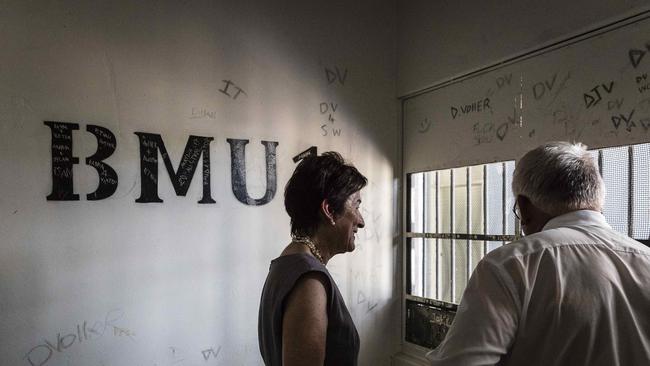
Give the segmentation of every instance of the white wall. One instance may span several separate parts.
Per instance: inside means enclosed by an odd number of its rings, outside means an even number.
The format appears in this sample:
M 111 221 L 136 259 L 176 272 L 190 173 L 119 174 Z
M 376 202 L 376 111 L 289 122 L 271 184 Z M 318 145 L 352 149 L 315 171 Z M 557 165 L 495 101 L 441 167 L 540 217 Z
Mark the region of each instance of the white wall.
M 257 320 L 259 296 L 270 262 L 289 241 L 289 223 L 283 207 L 283 188 L 294 167 L 293 157 L 311 146 L 340 152 L 368 176 L 370 184 L 362 193 L 366 226 L 355 252 L 332 260 L 329 266 L 343 293 L 362 337 L 361 365 L 388 365 L 399 344 L 399 281 L 396 218 L 399 141 L 395 96 L 395 10 L 393 1 L 268 2 L 182 1 L 13 1 L 0 4 L 0 166 L 2 170 L 0 215 L 0 365 L 258 365 Z M 177 197 L 159 156 L 158 193 L 163 203 L 135 203 L 141 193 L 139 141 L 134 132 L 160 133 L 176 170 L 189 135 L 215 137 L 210 146 L 212 204 L 197 204 L 202 195 L 200 166 L 185 197 Z M 277 192 L 269 204 L 254 206 L 240 203 L 232 193 L 229 138 L 251 140 L 246 147 L 246 170 L 250 197 L 263 197 L 266 188 L 263 140 L 277 142 Z M 46 201 L 52 189 L 52 133 L 44 121 L 79 123 L 79 130 L 73 131 L 74 190 L 80 201 Z M 85 130 L 92 123 L 114 132 L 117 149 L 105 162 L 116 170 L 119 180 L 116 192 L 104 200 L 88 201 L 85 196 L 97 188 L 98 172 L 84 162 L 97 148 L 96 138 Z M 328 80 L 326 69 L 338 69 L 345 82 Z M 322 114 L 321 103 L 337 105 L 330 122 L 329 110 Z M 246 92 L 234 98 L 233 85 Z M 226 96 L 224 79 L 232 82 Z M 340 136 L 332 136 L 332 128 L 340 129 Z
M 536 48 L 610 20 L 633 14 L 648 6 L 649 2 L 644 0 L 604 1 L 577 0 L 571 1 L 536 1 L 532 0 L 514 1 L 491 0 L 487 1 L 433 1 L 419 0 L 398 3 L 398 95 L 405 95 L 478 68 L 490 65 L 528 50 Z

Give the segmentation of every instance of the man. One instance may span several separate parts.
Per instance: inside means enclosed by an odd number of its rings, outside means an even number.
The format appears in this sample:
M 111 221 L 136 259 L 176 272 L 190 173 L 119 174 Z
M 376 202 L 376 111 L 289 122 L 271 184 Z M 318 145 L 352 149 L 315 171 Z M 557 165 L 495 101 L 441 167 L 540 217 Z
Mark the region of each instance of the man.
M 438 348 L 427 355 L 433 365 L 457 365 L 462 366 L 485 365 L 568 366 L 615 366 L 650 365 L 650 250 L 642 244 L 612 230 L 601 213 L 604 199 L 604 186 L 596 164 L 584 145 L 556 142 L 543 145 L 527 153 L 516 165 L 512 186 L 515 197 L 515 213 L 520 217 L 524 238 L 490 252 L 478 264 L 466 288 L 454 321 L 445 339 Z

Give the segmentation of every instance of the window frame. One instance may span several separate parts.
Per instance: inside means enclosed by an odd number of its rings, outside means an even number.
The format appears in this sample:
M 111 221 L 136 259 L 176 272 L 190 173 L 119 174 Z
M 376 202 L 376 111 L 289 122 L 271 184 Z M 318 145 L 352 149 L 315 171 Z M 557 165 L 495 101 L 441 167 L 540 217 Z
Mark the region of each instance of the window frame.
M 471 169 L 475 164 L 461 167 L 441 169 L 432 171 L 404 173 L 405 184 L 405 205 L 404 216 L 403 251 L 402 262 L 404 270 L 402 297 L 402 339 L 404 350 L 411 354 L 422 356 L 431 349 L 408 341 L 406 332 L 407 324 L 407 301 L 445 308 L 454 312 L 458 305 L 437 299 L 413 295 L 409 293 L 411 287 L 411 261 L 410 248 L 412 239 L 422 238 L 423 246 L 427 245 L 425 239 L 435 239 L 438 247 L 437 240 L 446 239 L 452 240 L 451 249 L 455 247 L 453 240 L 467 240 L 469 245 L 471 240 L 484 240 L 483 257 L 487 254 L 486 246 L 487 241 L 501 241 L 505 243 L 521 238 L 519 219 L 515 219 L 515 235 L 469 234 L 471 226 Z M 414 174 L 443 171 L 448 169 L 452 171 L 450 186 L 450 212 L 452 233 L 439 233 L 439 203 L 440 197 L 438 173 L 436 173 L 436 233 L 425 231 L 425 219 L 424 208 L 422 214 L 422 232 L 413 231 L 411 227 L 411 219 L 412 189 L 411 180 Z M 627 183 L 622 187 L 617 188 L 628 191 L 626 206 L 627 214 L 627 230 L 626 235 L 650 247 L 650 236 L 646 239 L 634 237 L 635 219 L 635 189 L 639 189 L 635 173 L 635 148 L 646 145 L 647 156 L 650 161 L 650 142 L 632 144 L 603 146 L 588 150 L 596 157 L 599 171 L 607 189 L 607 183 L 603 174 L 607 163 L 604 152 L 610 149 L 627 148 Z M 460 168 L 466 168 L 467 210 L 467 234 L 454 233 L 454 187 L 453 171 Z M 506 161 L 502 161 L 503 174 L 502 175 L 503 229 L 506 230 L 506 214 L 511 208 L 506 206 L 506 197 L 511 194 L 510 186 L 505 168 Z M 486 197 L 487 187 L 486 172 L 488 163 L 478 164 L 483 166 L 483 202 L 484 206 L 483 213 L 484 217 L 483 232 L 487 232 L 487 212 Z M 422 202 L 425 202 L 426 188 L 426 183 L 423 177 L 423 195 Z M 471 260 L 467 260 L 467 267 L 471 268 Z M 607 217 L 606 207 L 603 207 L 603 214 Z M 518 162 L 514 161 L 513 172 Z M 436 262 L 436 271 L 440 268 Z M 452 284 L 452 293 L 456 287 Z M 436 296 L 441 293 L 436 289 Z M 648 218 L 645 223 L 650 222 Z
M 405 173 L 406 188 L 405 201 L 405 224 L 403 244 L 404 287 L 402 293 L 402 309 L 403 342 L 423 351 L 429 349 L 408 340 L 408 305 L 413 302 L 449 311 L 455 312 L 462 294 L 457 294 L 455 279 L 457 275 L 455 265 L 456 240 L 466 241 L 465 247 L 466 259 L 465 281 L 468 280 L 475 266 L 472 260 L 471 246 L 477 241 L 483 241 L 480 259 L 488 253 L 488 242 L 500 242 L 504 244 L 520 238 L 520 221 L 513 217 L 514 225 L 514 235 L 507 234 L 509 214 L 508 199 L 511 194 L 507 163 L 514 172 L 515 160 L 504 161 L 419 172 Z M 489 186 L 488 167 L 492 164 L 500 164 L 501 206 L 501 234 L 488 234 L 488 202 L 487 198 Z M 481 198 L 482 208 L 483 234 L 472 234 L 472 196 L 473 179 L 472 172 L 479 165 L 482 176 Z M 450 240 L 450 295 L 451 301 L 442 300 L 440 278 L 440 240 Z M 422 239 L 422 296 L 412 294 L 412 266 L 411 247 L 414 239 Z M 435 257 L 436 283 L 435 297 L 425 297 L 426 275 L 425 250 L 427 246 L 435 247 Z M 448 217 L 450 232 L 441 232 L 441 182 L 440 175 L 449 171 L 449 211 L 443 214 Z M 465 188 L 465 233 L 459 233 L 455 226 L 456 216 L 456 186 Z M 421 231 L 413 227 L 413 184 L 417 174 L 421 174 L 421 196 L 419 202 L 421 208 Z M 427 226 L 426 208 L 430 194 L 426 186 L 435 186 L 435 223 L 431 231 Z M 457 184 L 454 174 L 463 168 L 464 184 Z M 436 178 L 433 184 L 426 180 L 432 175 Z

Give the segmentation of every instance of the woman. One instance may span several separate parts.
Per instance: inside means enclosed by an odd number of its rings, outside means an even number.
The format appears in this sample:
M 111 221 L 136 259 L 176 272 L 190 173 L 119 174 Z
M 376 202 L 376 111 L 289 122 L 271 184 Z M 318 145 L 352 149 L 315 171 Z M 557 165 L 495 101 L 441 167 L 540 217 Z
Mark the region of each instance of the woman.
M 319 156 L 313 156 L 303 159 L 296 168 L 285 189 L 285 208 L 291 219 L 292 240 L 278 257 L 272 261 L 262 294 L 259 312 L 258 336 L 261 353 L 266 366 L 318 365 L 356 365 L 359 348 L 358 333 L 337 287 L 325 266 L 334 255 L 354 251 L 356 230 L 365 226 L 359 207 L 361 203 L 360 191 L 367 183 L 367 179 L 354 167 L 345 163 L 337 152 L 327 152 Z

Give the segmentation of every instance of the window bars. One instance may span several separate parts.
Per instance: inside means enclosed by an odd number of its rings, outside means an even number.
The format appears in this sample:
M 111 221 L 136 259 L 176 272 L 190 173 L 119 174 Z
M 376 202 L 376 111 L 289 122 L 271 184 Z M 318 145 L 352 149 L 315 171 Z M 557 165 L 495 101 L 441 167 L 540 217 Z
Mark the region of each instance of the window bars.
M 409 225 L 407 235 L 409 245 L 407 265 L 409 277 L 407 289 L 408 296 L 433 299 L 451 303 L 458 303 L 472 271 L 480 259 L 487 253 L 495 248 L 515 239 L 519 230 L 518 225 L 511 210 L 514 200 L 510 192 L 510 183 L 514 169 L 514 161 L 510 161 L 474 166 L 409 174 Z
M 407 300 L 431 299 L 452 303 L 458 303 L 471 273 L 478 261 L 491 250 L 517 238 L 519 234 L 519 224 L 512 211 L 514 200 L 510 187 L 514 170 L 514 160 L 488 164 L 409 174 L 408 179 L 407 260 Z M 650 245 L 650 143 L 590 150 L 598 164 L 607 192 L 603 214 L 612 228 L 646 244 Z

